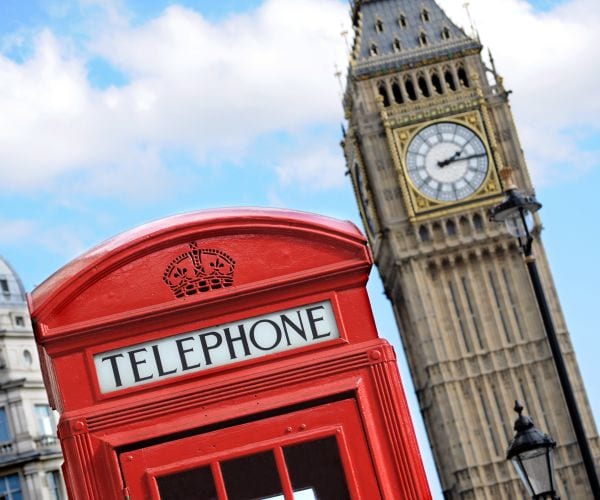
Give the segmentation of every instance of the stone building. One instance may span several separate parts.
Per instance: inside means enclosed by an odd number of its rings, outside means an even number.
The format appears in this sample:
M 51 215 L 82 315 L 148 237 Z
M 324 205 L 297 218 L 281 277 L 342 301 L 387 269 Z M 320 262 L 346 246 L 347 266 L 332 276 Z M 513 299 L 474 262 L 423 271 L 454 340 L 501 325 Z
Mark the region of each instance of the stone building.
M 60 469 L 62 461 L 60 445 L 56 435 L 56 416 L 49 406 L 42 378 L 23 286 L 18 276 L 6 261 L 0 257 L 0 500 L 53 500 L 66 498 L 64 486 Z
M 509 94 L 491 59 L 486 65 L 481 56 L 482 47 L 476 36 L 469 36 L 452 22 L 434 0 L 356 0 L 350 3 L 355 39 L 350 61 L 344 104 L 348 126 L 343 147 L 363 222 L 385 289 L 394 310 L 444 493 L 447 499 L 523 499 L 525 492 L 505 454 L 512 432 L 514 399 L 520 399 L 538 427 L 557 440 L 556 473 L 560 497 L 572 499 L 590 498 L 588 482 L 555 369 L 525 262 L 514 239 L 506 234 L 504 228 L 488 221 L 488 210 L 504 197 L 499 171 L 509 167 L 519 188 L 530 193 L 533 188 L 510 109 Z M 537 237 L 534 250 L 584 424 L 596 458 L 599 454 L 598 436 L 542 244 Z M 540 219 L 536 218 L 534 230 L 539 237 Z

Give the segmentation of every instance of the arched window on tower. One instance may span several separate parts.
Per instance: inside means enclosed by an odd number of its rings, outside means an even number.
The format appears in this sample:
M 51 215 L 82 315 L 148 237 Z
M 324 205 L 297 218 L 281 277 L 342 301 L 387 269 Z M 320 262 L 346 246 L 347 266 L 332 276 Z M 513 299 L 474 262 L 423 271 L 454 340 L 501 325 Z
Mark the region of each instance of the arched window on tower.
M 0 290 L 6 297 L 10 296 L 10 290 L 8 280 L 5 278 L 0 278 Z
M 431 82 L 433 87 L 438 94 L 442 94 L 443 92 L 441 81 L 439 76 L 437 72 L 433 72 L 431 76 Z
M 404 103 L 404 101 L 399 83 L 395 80 L 392 84 L 392 92 L 394 99 L 396 103 L 400 104 Z
M 457 232 L 455 222 L 452 220 L 448 220 L 446 223 L 446 232 L 448 236 L 455 236 Z
M 475 214 L 473 217 L 473 224 L 474 228 L 478 231 L 482 231 L 484 227 L 483 219 L 480 214 Z
M 444 27 L 441 32 L 441 37 L 443 40 L 447 40 L 450 39 L 450 30 L 446 27 Z
M 470 87 L 469 82 L 467 74 L 464 68 L 460 67 L 457 72 L 458 78 L 461 85 L 465 87 Z
M 376 32 L 381 33 L 384 31 L 384 26 L 383 22 L 379 19 L 378 19 L 375 24 L 375 28 Z
M 430 241 L 430 234 L 428 229 L 425 225 L 421 225 L 419 228 L 419 236 L 422 242 L 426 242 Z
M 377 56 L 378 54 L 378 48 L 376 44 L 374 43 L 373 42 L 370 46 L 370 50 L 369 52 L 371 56 Z
M 400 52 L 402 49 L 400 40 L 397 38 L 395 38 L 392 45 L 393 45 L 393 48 L 394 52 Z
M 405 15 L 401 13 L 398 19 L 398 22 L 401 28 L 405 28 L 407 25 L 407 19 Z
M 426 81 L 424 76 L 420 76 L 418 79 L 418 85 L 421 92 L 424 97 L 430 97 L 430 92 Z
M 427 35 L 423 32 L 421 32 L 418 38 L 419 38 L 419 42 L 421 46 L 425 46 L 428 44 L 428 40 Z
M 410 78 L 407 78 L 404 83 L 405 83 L 405 88 L 406 94 L 410 100 L 415 101 L 417 98 L 416 90 L 412 81 Z
M 390 105 L 390 101 L 387 89 L 384 82 L 379 82 L 378 87 L 379 94 L 383 99 L 383 103 L 384 107 L 389 107 Z
M 439 241 L 443 240 L 443 232 L 441 224 L 438 222 L 434 222 L 431 227 L 432 231 L 432 237 L 434 241 Z
M 471 225 L 468 218 L 466 216 L 462 216 L 459 220 L 459 224 L 461 235 L 466 236 L 467 236 L 471 235 Z
M 423 22 L 429 22 L 430 20 L 430 16 L 429 12 L 425 9 L 423 9 L 421 13 L 421 18 Z
M 444 74 L 444 76 L 446 83 L 450 89 L 454 91 L 457 89 L 455 80 L 453 75 L 451 71 L 450 70 L 446 70 Z

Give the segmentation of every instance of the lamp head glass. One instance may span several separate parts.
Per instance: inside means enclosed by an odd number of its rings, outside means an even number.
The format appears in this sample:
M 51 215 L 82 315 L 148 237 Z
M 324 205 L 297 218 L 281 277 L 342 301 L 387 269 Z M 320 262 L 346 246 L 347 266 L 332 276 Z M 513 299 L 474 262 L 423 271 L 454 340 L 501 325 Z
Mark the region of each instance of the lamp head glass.
M 515 401 L 515 410 L 520 414 L 514 425 L 516 433 L 508 449 L 507 458 L 512 461 L 523 483 L 531 495 L 535 498 L 545 495 L 555 495 L 555 484 L 553 475 L 554 469 L 554 463 L 553 452 L 556 445 L 555 441 L 535 427 L 531 418 L 522 414 L 523 407 Z

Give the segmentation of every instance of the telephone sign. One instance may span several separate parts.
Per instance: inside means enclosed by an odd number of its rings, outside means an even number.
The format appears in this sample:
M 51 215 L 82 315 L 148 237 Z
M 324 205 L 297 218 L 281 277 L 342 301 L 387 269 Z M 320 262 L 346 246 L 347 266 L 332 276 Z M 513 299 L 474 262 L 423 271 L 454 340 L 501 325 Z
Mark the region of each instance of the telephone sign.
M 28 298 L 50 403 L 61 413 L 58 431 L 65 458 L 63 468 L 70 499 L 204 499 L 235 500 L 250 499 L 321 500 L 397 498 L 419 500 L 431 498 L 391 346 L 377 335 L 365 287 L 372 264 L 364 236 L 350 223 L 304 213 L 276 210 L 226 209 L 172 217 L 137 228 L 104 243 L 65 266 L 33 291 Z
M 96 354 L 94 360 L 101 392 L 105 393 L 205 369 L 269 355 L 278 352 L 339 338 L 339 334 L 330 301 L 321 302 L 229 323 L 134 345 L 108 352 Z

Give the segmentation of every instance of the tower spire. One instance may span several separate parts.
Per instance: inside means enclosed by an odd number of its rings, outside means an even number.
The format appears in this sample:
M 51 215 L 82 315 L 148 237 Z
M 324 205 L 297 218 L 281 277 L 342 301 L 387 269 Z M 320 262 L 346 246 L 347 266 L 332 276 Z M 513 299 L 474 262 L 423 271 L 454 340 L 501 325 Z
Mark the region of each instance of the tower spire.
M 359 76 L 398 68 L 398 65 L 414 63 L 442 56 L 446 57 L 481 50 L 481 45 L 478 39 L 470 37 L 450 19 L 439 5 L 433 0 L 421 0 L 417 2 L 409 0 L 356 0 L 352 2 L 353 22 L 356 33 L 356 49 L 353 54 L 354 75 Z

